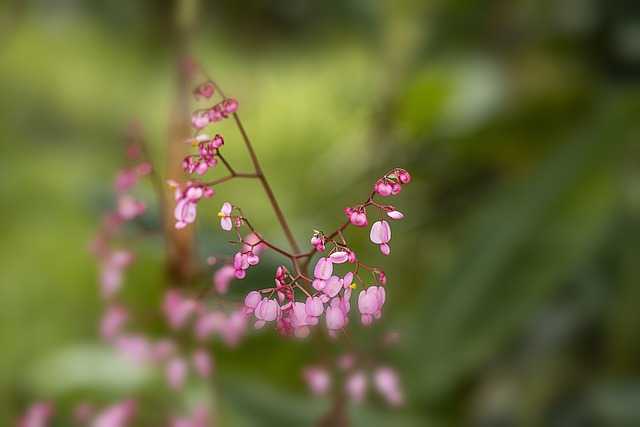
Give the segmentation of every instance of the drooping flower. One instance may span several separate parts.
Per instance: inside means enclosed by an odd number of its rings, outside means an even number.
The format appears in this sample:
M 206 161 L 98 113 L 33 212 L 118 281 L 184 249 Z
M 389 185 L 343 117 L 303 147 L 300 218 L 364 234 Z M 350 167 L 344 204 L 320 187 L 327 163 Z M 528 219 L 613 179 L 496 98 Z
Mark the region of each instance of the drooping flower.
M 220 221 L 222 230 L 229 231 L 233 228 L 232 220 L 229 216 L 233 208 L 231 204 L 227 202 L 225 202 L 222 207 L 218 215 L 221 219 Z
M 380 245 L 380 248 L 383 254 L 389 255 L 390 249 L 387 244 L 391 238 L 391 230 L 389 225 L 387 221 L 381 220 L 383 221 L 378 221 L 373 224 L 370 233 L 370 238 L 372 242 Z
M 399 379 L 395 371 L 391 368 L 386 366 L 378 367 L 373 374 L 373 382 L 376 389 L 387 401 L 391 406 L 400 406 L 404 401 L 404 396 L 399 383 Z
M 359 370 L 349 376 L 345 384 L 345 390 L 347 395 L 353 402 L 357 404 L 362 403 L 365 397 L 367 389 L 367 380 L 366 376 L 364 372 Z
M 364 326 L 369 326 L 372 322 L 373 318 L 379 319 L 381 316 L 381 310 L 386 298 L 386 294 L 384 288 L 380 286 L 372 286 L 367 289 L 360 292 L 358 300 L 358 307 L 361 314 L 362 314 L 361 319 Z
M 175 357 L 167 362 L 165 369 L 166 380 L 169 387 L 176 390 L 182 388 L 186 377 L 187 370 L 187 366 L 185 362 L 181 357 Z
M 303 370 L 302 375 L 310 389 L 313 394 L 317 396 L 321 396 L 327 393 L 331 384 L 331 378 L 329 374 L 325 369 L 317 367 L 308 367 Z
M 133 400 L 125 400 L 125 401 L 115 404 L 107 408 L 100 413 L 96 415 L 91 424 L 91 427 L 126 427 L 128 423 L 135 411 L 135 404 Z

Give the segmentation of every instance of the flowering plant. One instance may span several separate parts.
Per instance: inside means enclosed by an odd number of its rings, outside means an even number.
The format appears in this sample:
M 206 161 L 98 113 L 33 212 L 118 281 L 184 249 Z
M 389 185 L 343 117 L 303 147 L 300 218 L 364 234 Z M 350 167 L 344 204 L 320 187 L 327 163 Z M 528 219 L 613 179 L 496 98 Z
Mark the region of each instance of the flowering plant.
M 196 101 L 209 102 L 217 94 L 222 100 L 194 111 L 191 117 L 194 134 L 181 140 L 180 144 L 191 146 L 195 150 L 181 159 L 168 159 L 181 164 L 182 170 L 191 178 L 184 182 L 174 179 L 160 179 L 137 127 L 133 127 L 127 135 L 126 157 L 132 165 L 116 173 L 115 189 L 118 194 L 116 210 L 105 215 L 102 227 L 92 246 L 101 266 L 100 282 L 106 309 L 100 324 L 101 337 L 120 353 L 140 363 L 150 364 L 163 371 L 168 389 L 181 394 L 190 378 L 209 383 L 214 369 L 213 358 L 207 342 L 216 335 L 228 346 L 236 346 L 246 334 L 253 317 L 255 330 L 270 325 L 283 335 L 304 339 L 315 329 L 320 337 L 342 338 L 350 350 L 334 363 L 346 376 L 342 391 L 336 394 L 357 403 L 364 401 L 369 381 L 390 405 L 400 405 L 404 398 L 394 369 L 384 365 L 374 366 L 369 377 L 345 329 L 350 321 L 352 295 L 356 299 L 360 322 L 366 327 L 381 317 L 386 298 L 387 277 L 381 269 L 366 264 L 349 244 L 344 233 L 349 226 L 367 228 L 371 242 L 378 245 L 384 255 L 390 255 L 391 223 L 405 216 L 393 206 L 379 201 L 399 193 L 412 178 L 406 170 L 395 167 L 376 181 L 370 194 L 362 203 L 345 207 L 343 223 L 333 231 L 312 230 L 309 250 L 301 250 L 276 199 L 238 114 L 239 102 L 227 96 L 205 72 L 193 63 L 188 63 L 185 69 L 195 83 L 193 93 Z M 209 257 L 206 263 L 216 268 L 210 288 L 196 290 L 184 283 L 174 283 L 164 296 L 161 309 L 168 329 L 164 335 L 151 337 L 128 327 L 136 315 L 120 298 L 124 272 L 134 261 L 135 255 L 127 245 L 132 228 L 144 231 L 143 217 L 148 204 L 133 195 L 133 191 L 142 178 L 148 176 L 166 183 L 172 194 L 173 203 L 164 207 L 173 212 L 173 224 L 164 230 L 179 235 L 191 232 L 202 200 L 214 197 L 218 186 L 237 178 L 258 180 L 264 190 L 289 246 L 283 248 L 266 239 L 240 207 L 227 200 L 221 203 L 217 216 L 223 231 L 232 233 L 231 243 L 240 247 L 232 256 L 217 254 Z M 121 427 L 132 424 L 137 416 L 135 399 L 128 398 L 100 410 L 84 402 L 75 409 L 76 421 L 96 427 Z M 287 261 L 275 268 L 273 284 L 247 291 L 241 302 L 225 298 L 232 281 L 245 279 L 251 267 L 260 264 L 261 254 L 267 251 L 277 253 Z M 248 172 L 239 172 L 224 155 L 225 138 L 219 134 L 212 136 L 201 132 L 211 124 L 226 119 L 233 120 L 238 128 L 254 169 Z M 205 401 L 179 414 L 169 414 L 169 424 L 174 427 L 205 427 L 214 417 Z M 332 388 L 332 377 L 325 367 L 313 365 L 303 369 L 302 375 L 315 395 L 326 394 Z M 52 404 L 40 401 L 29 409 L 18 425 L 26 427 L 45 426 L 54 413 Z M 209 182 L 199 178 L 220 167 L 227 173 Z M 390 334 L 384 339 L 390 343 L 397 338 L 397 334 Z

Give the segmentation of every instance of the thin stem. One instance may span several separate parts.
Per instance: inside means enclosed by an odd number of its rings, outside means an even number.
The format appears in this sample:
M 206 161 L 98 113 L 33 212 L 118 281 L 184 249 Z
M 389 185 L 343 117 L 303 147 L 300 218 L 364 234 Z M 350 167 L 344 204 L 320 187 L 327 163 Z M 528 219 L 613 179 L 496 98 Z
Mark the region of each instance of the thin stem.
M 274 211 L 289 243 L 295 255 L 301 252 L 290 229 L 271 188 L 267 181 L 251 143 L 239 117 L 237 113 L 234 113 L 233 116 L 240 131 L 251 158 L 252 162 Z

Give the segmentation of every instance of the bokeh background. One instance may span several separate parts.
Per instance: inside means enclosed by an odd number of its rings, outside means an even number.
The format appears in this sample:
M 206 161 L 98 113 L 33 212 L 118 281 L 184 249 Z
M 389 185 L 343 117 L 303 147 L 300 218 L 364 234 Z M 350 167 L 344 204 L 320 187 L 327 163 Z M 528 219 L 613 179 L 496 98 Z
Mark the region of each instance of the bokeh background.
M 348 407 L 354 425 L 433 426 L 535 426 L 640 425 L 640 304 L 640 3 L 631 0 L 477 1 L 460 0 L 288 1 L 98 1 L 60 0 L 55 1 L 5 1 L 0 7 L 0 122 L 2 149 L 0 160 L 0 425 L 10 425 L 32 400 L 52 399 L 63 413 L 81 398 L 108 402 L 130 393 L 157 406 L 168 402 L 157 378 L 114 363 L 95 331 L 103 308 L 97 285 L 98 266 L 86 248 L 100 224 L 100 214 L 113 206 L 112 177 L 122 161 L 122 133 L 129 121 L 137 118 L 161 166 L 176 89 L 176 39 L 185 37 L 191 53 L 240 104 L 242 118 L 299 241 L 307 241 L 313 228 L 328 230 L 343 221 L 342 207 L 361 201 L 377 178 L 395 166 L 409 169 L 414 179 L 393 202 L 407 217 L 394 225 L 391 257 L 383 257 L 363 232 L 350 234 L 360 254 L 388 273 L 388 300 L 383 320 L 363 333 L 353 332 L 363 350 L 388 329 L 401 331 L 401 341 L 380 357 L 399 369 L 408 400 L 403 409 L 389 410 L 374 396 L 363 407 Z M 302 367 L 315 361 L 314 348 L 262 331 L 235 350 L 216 348 L 217 409 L 225 425 L 311 425 L 327 411 L 330 401 L 311 398 L 298 374 Z M 232 183 L 214 201 L 200 205 L 200 257 L 229 250 L 213 216 L 222 201 L 232 198 L 277 241 L 281 238 L 258 187 Z M 125 295 L 140 306 L 158 302 L 163 288 L 163 240 L 154 238 L 138 247 L 138 260 L 126 278 Z M 270 283 L 278 259 L 273 257 L 238 287 Z M 242 162 L 241 151 L 232 148 L 233 129 L 224 123 L 230 155 Z

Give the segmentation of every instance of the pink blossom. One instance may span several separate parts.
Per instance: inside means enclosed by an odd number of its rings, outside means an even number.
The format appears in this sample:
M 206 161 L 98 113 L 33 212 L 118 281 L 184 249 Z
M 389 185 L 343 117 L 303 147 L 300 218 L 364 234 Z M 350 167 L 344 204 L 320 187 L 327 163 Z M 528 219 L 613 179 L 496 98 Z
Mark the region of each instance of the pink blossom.
M 218 215 L 222 219 L 220 220 L 221 224 L 221 228 L 226 231 L 227 231 L 231 230 L 233 226 L 232 223 L 231 219 L 229 216 L 232 210 L 232 205 L 227 202 L 225 202 L 222 207 Z
M 330 304 L 327 308 L 325 317 L 327 329 L 329 330 L 331 336 L 335 338 L 335 330 L 340 329 L 345 326 L 348 322 L 347 311 L 346 307 L 340 297 L 332 299 Z
M 245 313 L 248 314 L 253 313 L 256 308 L 260 302 L 261 300 L 261 296 L 259 292 L 257 291 L 251 291 L 245 298 L 244 305 L 245 303 L 246 308 Z
M 374 187 L 374 191 L 382 196 L 388 196 L 392 194 L 393 188 L 390 182 L 390 181 L 385 178 L 384 178 L 377 181 Z
M 227 293 L 229 285 L 231 281 L 235 276 L 236 269 L 230 265 L 225 265 L 218 269 L 215 273 L 213 277 L 213 282 L 215 286 L 216 291 L 222 294 Z
M 404 216 L 402 213 L 394 209 L 387 211 L 387 215 L 391 218 L 395 220 L 398 220 L 403 218 Z
M 54 409 L 51 403 L 42 401 L 32 404 L 24 415 L 17 423 L 17 427 L 45 427 L 53 414 Z
M 91 427 L 126 427 L 128 423 L 135 411 L 135 403 L 131 400 L 126 400 L 126 401 L 113 405 L 109 407 L 96 416 L 91 424 Z
M 324 311 L 324 305 L 319 297 L 313 297 L 309 296 L 311 297 L 307 297 L 305 304 L 305 311 L 309 317 L 317 317 L 321 315 Z
M 361 314 L 362 314 L 361 319 L 364 326 L 369 326 L 372 322 L 373 318 L 379 319 L 381 316 L 381 310 L 386 298 L 386 294 L 383 287 L 376 286 L 372 286 L 367 289 L 360 292 L 358 300 L 358 307 Z
M 198 407 L 190 417 L 182 417 L 174 419 L 171 423 L 171 427 L 208 427 L 210 424 L 208 420 L 209 416 L 208 409 L 205 407 Z
M 233 262 L 234 274 L 237 279 L 243 279 L 246 275 L 246 270 L 249 266 L 248 255 L 245 253 L 241 253 L 239 252 L 235 254 Z
M 137 182 L 137 175 L 133 171 L 129 170 L 120 170 L 116 175 L 115 183 L 115 187 L 116 191 L 121 192 L 126 191 L 133 187 Z
M 237 111 L 238 107 L 238 101 L 234 99 L 228 99 L 224 101 L 224 108 L 226 112 L 230 113 L 234 113 Z
M 326 280 L 325 285 L 322 291 L 326 294 L 331 298 L 335 297 L 339 292 L 342 288 L 343 284 L 340 278 L 336 276 L 331 276 Z
M 314 276 L 318 279 L 326 280 L 332 275 L 333 269 L 333 265 L 330 259 L 324 257 L 319 259 L 314 269 Z
M 310 389 L 313 394 L 317 396 L 321 396 L 327 393 L 331 384 L 331 378 L 326 370 L 318 367 L 308 367 L 303 370 L 302 375 Z
M 123 277 L 122 274 L 123 269 L 131 264 L 133 260 L 133 255 L 130 251 L 123 250 L 111 252 L 102 262 L 101 279 L 101 285 L 103 296 L 110 297 L 118 291 L 122 284 Z
M 140 164 L 136 167 L 136 171 L 139 176 L 144 176 L 150 174 L 152 171 L 152 165 L 148 162 L 144 162 Z
M 372 242 L 380 245 L 380 248 L 383 254 L 388 255 L 390 251 L 390 247 L 386 244 L 391 240 L 391 230 L 389 225 L 386 221 L 382 220 L 374 223 L 371 229 L 370 234 L 370 238 Z
M 174 216 L 177 221 L 175 227 L 178 229 L 184 228 L 188 223 L 195 221 L 196 213 L 196 205 L 202 197 L 208 198 L 212 197 L 214 193 L 214 189 L 205 185 L 200 181 L 189 181 L 185 184 L 184 188 L 180 188 L 180 185 L 174 181 L 168 180 L 169 187 L 174 189 L 174 196 L 177 202 L 174 212 Z
M 329 258 L 333 264 L 341 264 L 349 260 L 349 255 L 347 252 L 343 251 L 337 251 L 333 253 L 329 256 Z
M 175 354 L 176 350 L 176 344 L 172 340 L 166 339 L 161 339 L 154 344 L 151 349 L 150 352 L 151 359 L 156 362 L 164 361 L 169 357 Z
M 258 329 L 262 328 L 267 322 L 276 320 L 280 318 L 281 313 L 281 309 L 277 302 L 277 301 L 264 297 L 257 305 L 254 312 L 255 316 L 258 320 L 255 324 L 254 328 Z
M 222 330 L 224 328 L 226 321 L 226 317 L 224 313 L 220 311 L 213 311 L 199 316 L 195 324 L 195 335 L 199 340 L 203 340 L 209 337 L 213 332 Z
M 391 406 L 400 406 L 404 401 L 404 396 L 400 386 L 398 377 L 396 373 L 392 368 L 383 366 L 376 369 L 373 375 L 373 382 L 376 389 L 386 400 Z
M 114 337 L 119 331 L 122 326 L 126 323 L 128 316 L 127 312 L 120 306 L 116 304 L 111 304 L 103 316 L 100 325 L 100 330 L 102 338 L 106 340 Z
M 325 237 L 321 235 L 321 233 L 316 231 L 313 237 L 311 238 L 310 243 L 315 247 L 318 252 L 324 252 L 326 239 Z
M 345 386 L 345 390 L 348 397 L 355 403 L 360 404 L 364 399 L 366 394 L 367 388 L 367 379 L 365 374 L 361 371 L 357 371 L 349 376 L 346 382 Z
M 193 126 L 199 130 L 201 130 L 209 124 L 210 120 L 210 116 L 208 114 L 194 113 L 196 114 L 192 115 L 191 121 Z
M 411 178 L 410 175 L 407 171 L 403 169 L 397 168 L 395 171 L 397 178 L 400 183 L 405 184 L 409 183 Z
M 136 362 L 141 363 L 149 359 L 150 353 L 150 346 L 148 341 L 143 335 L 126 335 L 120 334 L 115 337 L 114 341 L 114 345 L 118 353 Z
M 193 300 L 187 299 L 183 299 L 177 291 L 170 291 L 166 293 L 163 305 L 163 311 L 170 325 L 174 330 L 178 330 L 182 328 L 191 314 L 195 312 L 197 304 Z
M 345 212 L 349 219 L 352 224 L 361 227 L 368 225 L 368 219 L 366 215 L 366 210 L 364 207 L 356 209 L 348 207 L 345 208 Z
M 194 367 L 196 373 L 205 378 L 210 377 L 212 370 L 212 365 L 211 358 L 208 352 L 201 349 L 195 351 L 192 355 L 192 363 Z
M 141 215 L 145 212 L 146 208 L 146 204 L 141 201 L 136 201 L 132 196 L 127 194 L 128 195 L 121 195 L 118 199 L 118 204 L 117 211 L 119 216 L 125 220 L 130 220 L 136 217 Z
M 241 310 L 233 310 L 227 318 L 221 330 L 221 334 L 224 342 L 229 346 L 233 346 L 237 345 L 246 333 L 249 319 L 247 314 Z
M 187 367 L 185 361 L 179 357 L 175 357 L 169 360 L 165 368 L 165 373 L 167 382 L 170 388 L 175 389 L 179 389 L 183 386 L 186 375 L 186 371 Z
M 306 311 L 306 305 L 300 301 L 293 303 L 289 312 L 290 322 L 291 320 L 291 326 L 294 330 L 295 336 L 299 338 L 304 338 L 309 335 L 310 331 L 308 325 L 310 325 Z
M 206 99 L 208 99 L 212 96 L 214 92 L 214 88 L 212 84 L 211 83 L 207 81 L 196 87 L 193 92 L 196 101 L 203 97 Z
M 224 141 L 223 137 L 219 134 L 216 134 L 213 139 L 211 139 L 210 143 L 210 147 L 216 149 L 220 148 L 223 144 L 224 146 Z

